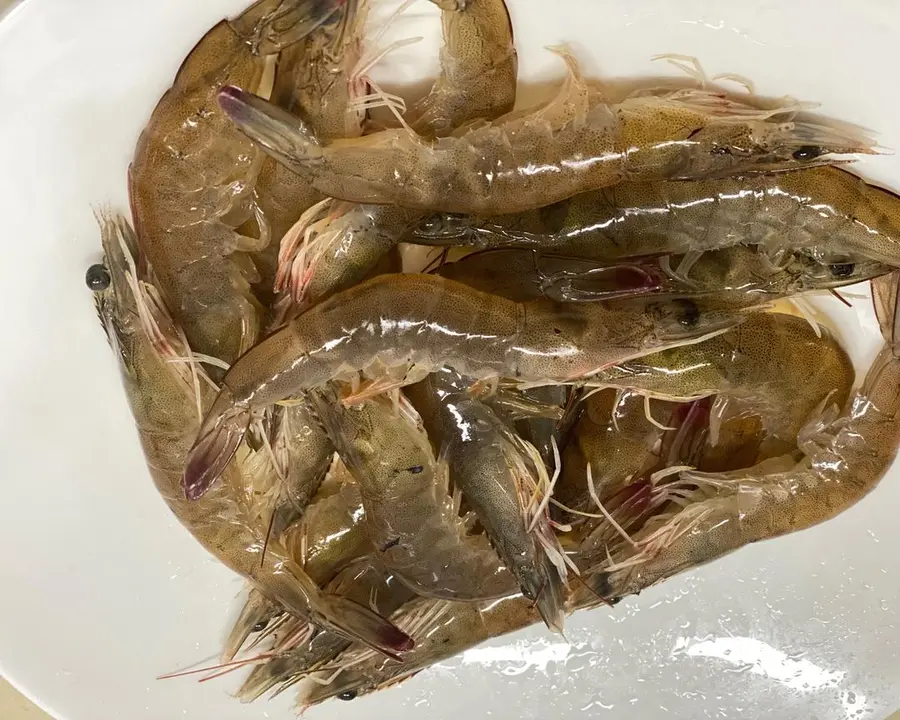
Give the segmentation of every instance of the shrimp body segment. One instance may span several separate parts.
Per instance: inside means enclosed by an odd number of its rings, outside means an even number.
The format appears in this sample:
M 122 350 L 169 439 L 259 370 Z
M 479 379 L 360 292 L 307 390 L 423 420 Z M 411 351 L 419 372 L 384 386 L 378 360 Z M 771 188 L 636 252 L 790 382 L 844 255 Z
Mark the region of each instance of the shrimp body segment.
M 763 111 L 701 89 L 632 97 L 612 106 L 587 87 L 572 56 L 563 53 L 571 73 L 557 97 L 529 113 L 513 113 L 492 124 L 477 126 L 462 135 L 428 141 L 403 130 L 386 130 L 355 140 L 321 144 L 305 124 L 262 99 L 236 88 L 223 88 L 218 102 L 237 125 L 274 157 L 309 179 L 321 192 L 341 199 L 460 213 L 503 214 L 538 208 L 580 193 L 630 181 L 697 179 L 752 172 L 794 169 L 823 163 L 831 153 L 871 152 L 871 142 L 857 131 L 787 118 L 791 112 Z
M 542 383 L 563 383 L 585 378 L 616 362 L 699 339 L 741 321 L 741 316 L 689 301 L 666 303 L 555 304 L 540 300 L 530 303 L 517 303 L 480 292 L 441 277 L 426 275 L 383 275 L 339 294 L 311 309 L 249 351 L 228 371 L 219 395 L 204 422 L 185 471 L 185 489 L 190 497 L 200 497 L 227 465 L 245 433 L 252 413 L 305 390 L 322 386 L 330 380 L 380 364 L 389 367 L 414 367 L 421 374 L 446 365 L 473 379 L 505 377 Z M 422 375 L 399 381 L 406 385 Z

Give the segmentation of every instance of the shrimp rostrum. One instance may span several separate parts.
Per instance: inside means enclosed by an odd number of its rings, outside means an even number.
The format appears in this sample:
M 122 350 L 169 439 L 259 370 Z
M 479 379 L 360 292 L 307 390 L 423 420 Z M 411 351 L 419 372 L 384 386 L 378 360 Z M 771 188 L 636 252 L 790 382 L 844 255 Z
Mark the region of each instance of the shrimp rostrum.
M 511 213 L 544 206 L 586 191 L 611 186 L 623 181 L 697 179 L 753 172 L 787 170 L 826 163 L 834 154 L 872 152 L 871 141 L 858 129 L 795 118 L 796 105 L 783 110 L 766 110 L 701 89 L 630 97 L 618 104 L 608 104 L 601 94 L 589 90 L 572 55 L 560 50 L 569 67 L 569 76 L 556 98 L 530 112 L 513 113 L 492 123 L 476 126 L 459 136 L 427 141 L 403 129 L 378 132 L 359 139 L 322 144 L 299 119 L 249 92 L 225 87 L 218 96 L 221 107 L 246 134 L 265 148 L 266 152 L 304 176 L 321 192 L 341 199 L 461 213 Z

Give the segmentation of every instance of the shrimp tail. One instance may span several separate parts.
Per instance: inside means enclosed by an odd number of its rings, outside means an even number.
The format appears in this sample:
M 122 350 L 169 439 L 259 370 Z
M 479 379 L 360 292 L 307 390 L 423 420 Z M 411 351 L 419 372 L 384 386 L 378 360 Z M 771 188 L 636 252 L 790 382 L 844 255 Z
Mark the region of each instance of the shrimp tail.
M 347 598 L 337 595 L 327 595 L 328 625 L 348 637 L 398 662 L 402 659 L 399 653 L 411 651 L 415 646 L 414 640 L 395 625 L 377 613 Z
M 660 292 L 666 289 L 662 275 L 653 266 L 636 263 L 621 263 L 616 265 L 590 267 L 582 271 L 572 272 L 562 271 L 546 277 L 542 278 L 543 290 L 548 297 L 563 302 L 592 302 L 631 297 Z
M 200 429 L 197 439 L 189 452 L 182 480 L 182 485 L 186 499 L 194 501 L 200 499 L 224 471 L 236 452 L 248 429 L 251 417 L 249 410 L 234 405 L 233 396 L 227 387 L 223 387 Z
M 562 579 L 557 568 L 548 556 L 544 554 L 541 564 L 539 577 L 541 581 L 539 586 L 534 587 L 537 583 L 522 583 L 522 589 L 534 597 L 535 606 L 546 625 L 551 631 L 562 634 L 564 629 L 566 584 Z
M 221 108 L 243 133 L 260 145 L 275 159 L 290 168 L 300 172 L 316 164 L 321 159 L 322 149 L 318 140 L 304 121 L 263 98 L 233 86 L 226 86 L 218 93 L 218 102 Z

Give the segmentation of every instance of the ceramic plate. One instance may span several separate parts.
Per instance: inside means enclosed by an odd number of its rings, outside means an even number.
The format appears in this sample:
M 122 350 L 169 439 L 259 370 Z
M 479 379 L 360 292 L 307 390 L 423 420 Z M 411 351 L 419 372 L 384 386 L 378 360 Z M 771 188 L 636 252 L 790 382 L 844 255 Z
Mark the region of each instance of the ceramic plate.
M 5 259 L 0 266 L 2 416 L 0 420 L 0 666 L 4 675 L 55 716 L 67 720 L 292 718 L 290 696 L 245 707 L 232 697 L 239 677 L 200 684 L 191 679 L 157 681 L 159 674 L 213 658 L 224 637 L 243 583 L 205 554 L 169 514 L 148 478 L 116 369 L 83 282 L 84 269 L 100 255 L 93 206 L 126 206 L 126 169 L 140 130 L 186 53 L 216 20 L 239 11 L 246 0 L 28 0 L 0 22 L 0 211 Z M 563 639 L 536 628 L 494 641 L 435 667 L 397 688 L 347 704 L 336 702 L 308 713 L 310 718 L 598 718 L 879 718 L 900 707 L 900 573 L 895 554 L 900 542 L 900 479 L 894 470 L 871 496 L 831 523 L 788 538 L 766 542 L 668 582 L 616 607 L 574 616 Z M 612 78 L 676 72 L 650 60 L 657 52 L 697 55 L 709 74 L 728 72 L 750 76 L 764 95 L 789 95 L 821 102 L 823 112 L 876 129 L 884 146 L 900 147 L 900 104 L 893 74 L 900 23 L 894 0 L 820 0 L 717 2 L 710 0 L 509 0 L 521 62 L 522 96 L 562 77 L 561 62 L 543 48 L 568 41 L 590 76 Z M 435 9 L 424 1 L 409 10 L 384 39 L 423 35 L 423 41 L 389 55 L 375 75 L 390 85 L 418 84 L 436 73 L 439 25 Z M 820 303 L 861 369 L 880 343 L 867 299 L 858 299 L 850 310 L 831 300 Z M 900 189 L 900 159 L 884 155 L 854 166 L 864 176 Z M 373 0 L 382 18 L 398 3 Z

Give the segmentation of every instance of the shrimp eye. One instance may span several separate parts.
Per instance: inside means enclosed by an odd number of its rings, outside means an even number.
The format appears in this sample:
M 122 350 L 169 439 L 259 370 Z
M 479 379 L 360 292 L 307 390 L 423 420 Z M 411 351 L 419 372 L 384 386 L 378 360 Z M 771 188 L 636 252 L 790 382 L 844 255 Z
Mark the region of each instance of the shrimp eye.
M 406 469 L 406 470 L 412 474 L 419 474 L 423 472 L 425 467 L 421 466 L 414 466 Z
M 432 215 L 420 223 L 419 230 L 420 232 L 429 233 L 433 233 L 441 229 L 441 224 L 440 215 Z
M 690 328 L 694 327 L 699 323 L 700 317 L 700 311 L 697 305 L 692 300 L 678 300 L 679 311 L 677 317 L 679 323 L 686 328 Z
M 815 146 L 802 146 L 793 152 L 792 156 L 795 160 L 804 161 L 812 160 L 826 153 L 824 150 Z
M 100 292 L 107 289 L 110 285 L 111 281 L 111 277 L 106 267 L 101 264 L 94 264 L 88 268 L 85 277 L 85 281 L 88 288 L 94 292 Z
M 833 277 L 840 278 L 850 277 L 854 272 L 856 266 L 852 263 L 840 263 L 838 264 L 834 264 L 830 266 L 830 271 Z
M 267 626 L 267 621 L 261 621 L 252 626 L 251 632 L 256 633 L 262 632 Z
M 341 693 L 337 695 L 337 698 L 343 701 L 349 701 L 354 700 L 357 696 L 357 692 L 353 690 L 348 690 Z

